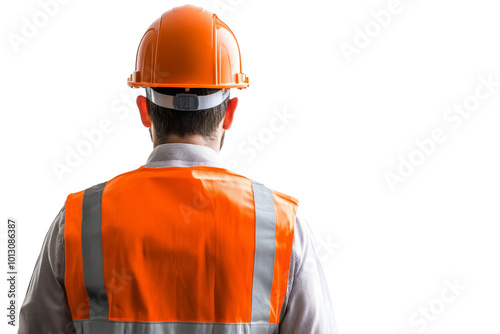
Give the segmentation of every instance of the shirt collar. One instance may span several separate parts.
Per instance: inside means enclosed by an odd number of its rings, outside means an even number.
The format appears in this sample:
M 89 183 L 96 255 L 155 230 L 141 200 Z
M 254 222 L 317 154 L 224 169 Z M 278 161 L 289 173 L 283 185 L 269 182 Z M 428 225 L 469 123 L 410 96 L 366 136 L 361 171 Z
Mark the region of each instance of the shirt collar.
M 218 153 L 211 148 L 205 146 L 183 143 L 167 143 L 159 145 L 154 148 L 147 161 L 145 167 L 169 167 L 174 166 L 181 167 L 204 166 L 221 167 Z

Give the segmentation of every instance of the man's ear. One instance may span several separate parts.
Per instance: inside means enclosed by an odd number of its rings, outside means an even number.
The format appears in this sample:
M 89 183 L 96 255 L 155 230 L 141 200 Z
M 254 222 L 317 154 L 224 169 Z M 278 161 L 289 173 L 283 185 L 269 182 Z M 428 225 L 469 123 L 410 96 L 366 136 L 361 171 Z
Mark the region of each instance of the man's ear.
M 233 120 L 234 113 L 236 109 L 238 103 L 238 99 L 239 98 L 236 97 L 229 99 L 227 108 L 225 116 L 223 123 L 223 126 L 222 126 L 224 130 L 228 130 L 231 127 Z
M 139 95 L 136 100 L 137 105 L 139 109 L 141 120 L 144 126 L 148 128 L 152 127 L 151 126 L 151 122 L 147 111 L 147 100 L 145 96 Z

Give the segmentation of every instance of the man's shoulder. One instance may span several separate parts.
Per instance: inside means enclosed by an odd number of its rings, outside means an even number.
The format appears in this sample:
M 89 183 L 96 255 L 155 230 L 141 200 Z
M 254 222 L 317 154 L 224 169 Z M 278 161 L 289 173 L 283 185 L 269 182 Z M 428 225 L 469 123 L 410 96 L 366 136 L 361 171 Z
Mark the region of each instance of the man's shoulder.
M 297 198 L 279 190 L 267 186 L 266 184 L 259 181 L 225 168 L 205 166 L 185 167 L 147 167 L 143 165 L 135 169 L 119 174 L 109 180 L 97 183 L 84 189 L 70 193 L 67 197 L 67 201 L 70 200 L 81 199 L 86 190 L 97 187 L 101 187 L 105 184 L 106 191 L 116 188 L 126 180 L 130 181 L 135 178 L 139 178 L 146 173 L 151 172 L 155 173 L 163 171 L 171 171 L 175 170 L 180 171 L 191 169 L 203 170 L 209 172 L 216 173 L 220 173 L 244 180 L 250 183 L 254 183 L 262 185 L 271 191 L 277 204 L 281 204 L 293 207 L 295 212 L 299 202 Z
M 83 196 L 83 195 L 86 190 L 101 186 L 105 184 L 108 186 L 117 182 L 121 179 L 126 177 L 135 174 L 145 167 L 143 166 L 140 167 L 133 170 L 129 171 L 119 174 L 112 178 L 106 181 L 102 181 L 94 184 L 83 189 L 82 189 L 72 192 L 68 195 L 68 199 L 70 198 L 74 198 L 79 196 Z

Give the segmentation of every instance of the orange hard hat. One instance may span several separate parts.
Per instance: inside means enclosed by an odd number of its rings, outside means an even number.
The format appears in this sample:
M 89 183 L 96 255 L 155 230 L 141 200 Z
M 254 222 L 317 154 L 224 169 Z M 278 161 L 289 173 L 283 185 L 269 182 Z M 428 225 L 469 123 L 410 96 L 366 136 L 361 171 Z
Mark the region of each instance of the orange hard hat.
M 248 87 L 249 81 L 241 69 L 241 56 L 238 43 L 234 35 L 227 25 L 220 20 L 216 15 L 202 8 L 190 5 L 185 5 L 166 12 L 150 26 L 144 35 L 138 47 L 135 70 L 128 79 L 128 85 L 132 87 L 169 87 L 192 88 L 208 88 L 223 89 L 236 88 L 240 89 Z

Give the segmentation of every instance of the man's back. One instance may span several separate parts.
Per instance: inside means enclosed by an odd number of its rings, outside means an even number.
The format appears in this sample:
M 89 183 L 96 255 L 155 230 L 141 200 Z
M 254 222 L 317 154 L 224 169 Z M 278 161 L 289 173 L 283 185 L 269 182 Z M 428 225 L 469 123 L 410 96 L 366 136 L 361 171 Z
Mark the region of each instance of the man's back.
M 124 320 L 131 322 L 145 322 L 160 329 L 167 325 L 170 329 L 175 326 L 169 322 L 191 323 L 194 329 L 200 323 L 247 327 L 265 327 L 270 334 L 279 322 L 282 304 L 286 292 L 297 202 L 293 198 L 270 190 L 260 184 L 224 169 L 206 166 L 150 168 L 144 166 L 136 170 L 119 176 L 107 182 L 69 196 L 66 202 L 65 242 L 66 246 L 66 289 L 75 324 L 83 322 L 110 322 Z M 128 278 L 126 282 L 117 282 L 116 273 Z
M 20 333 L 71 333 L 76 323 L 77 333 L 188 333 L 194 329 L 189 323 L 196 323 L 197 333 L 271 333 L 279 329 L 281 333 L 335 333 L 335 326 L 326 283 L 313 249 L 312 240 L 305 224 L 298 219 L 287 227 L 296 207 L 291 197 L 275 192 L 273 203 L 278 210 L 275 216 L 284 233 L 276 233 L 274 239 L 284 236 L 278 244 L 272 242 L 276 255 L 271 259 L 267 245 L 258 245 L 262 241 L 273 241 L 269 236 L 257 239 L 256 234 L 268 230 L 265 226 L 258 232 L 256 209 L 253 186 L 261 186 L 246 178 L 220 168 L 217 154 L 209 148 L 187 144 L 165 144 L 155 147 L 145 166 L 107 181 L 108 193 L 102 196 L 101 216 L 104 223 L 102 233 L 92 234 L 92 229 L 82 229 L 83 220 L 77 212 L 85 210 L 83 193 L 72 194 L 48 233 L 20 315 Z M 97 185 L 85 200 L 95 201 L 91 207 L 96 209 L 95 196 L 107 187 Z M 94 330 L 88 322 L 91 317 L 116 321 L 111 325 L 105 320 Z M 251 325 L 252 317 L 269 318 L 259 326 Z M 162 329 L 154 329 L 148 322 L 161 324 Z M 104 290 L 99 287 L 99 276 L 105 281 Z M 102 253 L 95 252 L 102 238 Z M 253 245 L 264 251 L 258 256 Z M 91 246 L 84 250 L 85 237 Z M 254 288 L 266 292 L 257 296 Z M 90 275 L 84 276 L 85 268 L 90 268 Z M 288 263 L 279 259 L 288 257 Z M 253 309 L 257 305 L 270 305 Z

